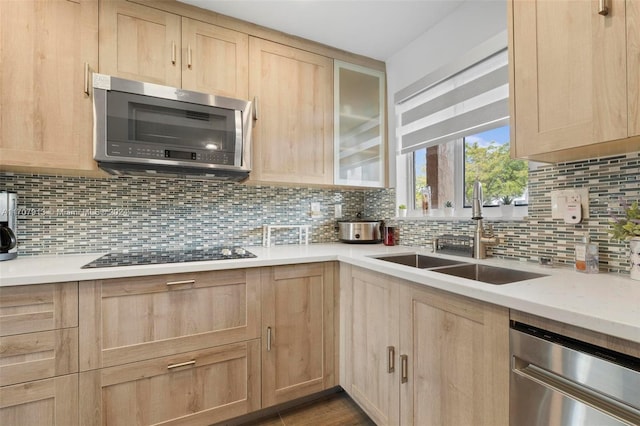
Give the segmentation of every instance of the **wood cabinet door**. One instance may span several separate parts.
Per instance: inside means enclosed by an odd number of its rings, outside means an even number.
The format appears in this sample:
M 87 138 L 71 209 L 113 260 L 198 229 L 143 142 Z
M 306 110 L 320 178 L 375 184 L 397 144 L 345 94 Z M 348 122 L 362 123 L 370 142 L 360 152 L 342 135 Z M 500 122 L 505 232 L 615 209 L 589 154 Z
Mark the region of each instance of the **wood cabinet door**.
M 239 32 L 216 26 L 200 21 L 182 17 L 182 50 L 184 54 L 182 69 L 182 88 L 217 95 L 243 99 L 248 99 L 248 35 Z
M 625 0 L 609 0 L 609 15 L 598 15 L 598 1 L 546 1 L 512 0 L 512 46 L 513 70 L 512 79 L 514 102 L 512 124 L 515 128 L 515 157 L 524 157 L 624 138 L 628 136 L 627 97 L 627 63 L 625 12 Z
M 0 388 L 0 424 L 4 426 L 22 426 L 26 425 L 49 426 L 69 426 L 78 425 L 78 374 L 73 374 L 54 378 Z
M 70 328 L 0 337 L 0 386 L 42 379 L 77 372 L 78 368 L 78 328 Z
M 323 390 L 335 385 L 334 366 L 334 263 L 317 263 L 263 268 L 262 291 L 262 373 L 263 407 L 267 407 Z
M 80 423 L 85 426 L 124 426 L 162 424 L 181 425 L 208 425 L 230 418 L 242 415 L 260 408 L 260 342 L 256 340 L 238 343 L 113 367 L 80 373 Z
M 399 384 L 400 372 L 399 355 L 398 282 L 385 275 L 341 264 L 341 290 L 340 301 L 341 323 L 341 385 L 377 425 L 398 425 L 400 420 L 399 411 Z
M 78 327 L 78 282 L 73 282 L 63 283 L 7 287 L 0 287 L 0 336 L 6 336 L 65 328 Z
M 259 302 L 260 270 L 256 268 L 139 277 L 83 282 L 80 288 L 80 371 L 111 366 L 215 346 L 259 337 L 260 306 Z
M 91 68 L 98 68 L 98 13 L 97 0 L 65 1 L 51 1 L 0 1 L 0 61 L 2 68 L 0 75 L 0 167 L 11 167 L 40 169 L 97 170 L 92 155 L 92 100 L 86 92 L 91 93 L 86 87 L 89 76 L 85 74 L 85 64 Z
M 626 0 L 626 7 L 627 35 L 627 58 L 628 98 L 628 109 L 629 127 L 628 132 L 629 136 L 640 136 L 640 0 Z
M 181 87 L 181 20 L 180 16 L 149 7 L 122 0 L 108 0 L 100 2 L 100 32 L 99 55 L 101 73 L 123 78 L 177 87 Z
M 508 309 L 443 292 L 425 289 L 407 283 L 402 288 L 400 307 L 401 353 L 408 356 L 406 380 L 400 386 L 401 424 L 430 425 L 484 425 L 488 426 L 509 425 L 509 314 Z
M 261 39 L 251 37 L 249 41 L 249 60 L 251 65 L 249 76 L 249 94 L 257 99 L 257 117 L 253 133 L 252 179 L 257 181 L 311 184 L 331 184 L 333 180 L 333 63 L 332 59 Z

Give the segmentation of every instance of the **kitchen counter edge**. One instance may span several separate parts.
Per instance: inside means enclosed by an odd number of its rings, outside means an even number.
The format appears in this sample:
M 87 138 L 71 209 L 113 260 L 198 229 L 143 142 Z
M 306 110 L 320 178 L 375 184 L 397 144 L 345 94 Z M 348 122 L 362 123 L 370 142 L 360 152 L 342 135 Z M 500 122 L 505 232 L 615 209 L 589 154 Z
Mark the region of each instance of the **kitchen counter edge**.
M 614 274 L 582 274 L 566 268 L 542 268 L 530 262 L 495 259 L 477 260 L 430 253 L 415 247 L 329 243 L 296 246 L 246 247 L 258 257 L 245 259 L 87 269 L 80 269 L 83 265 L 101 257 L 100 253 L 93 254 L 21 257 L 17 259 L 0 263 L 0 287 L 142 276 L 270 266 L 330 261 L 339 261 L 438 289 L 580 327 L 635 342 L 640 342 L 640 284 L 627 276 Z M 376 256 L 414 252 L 463 261 L 537 272 L 549 276 L 505 285 L 492 285 L 377 260 Z

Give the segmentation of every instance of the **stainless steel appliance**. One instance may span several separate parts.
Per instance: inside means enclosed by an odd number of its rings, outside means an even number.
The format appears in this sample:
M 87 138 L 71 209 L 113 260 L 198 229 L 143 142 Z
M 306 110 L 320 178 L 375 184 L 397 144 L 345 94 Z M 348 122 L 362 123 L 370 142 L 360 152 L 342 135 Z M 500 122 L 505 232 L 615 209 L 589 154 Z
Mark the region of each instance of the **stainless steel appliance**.
M 8 260 L 16 258 L 18 253 L 17 244 L 17 194 L 14 192 L 4 191 L 0 193 L 0 261 Z
M 255 255 L 242 247 L 224 246 L 222 247 L 211 247 L 196 249 L 166 250 L 155 250 L 120 252 L 115 252 L 107 254 L 83 266 L 82 269 L 95 268 L 157 264 L 176 263 L 233 259 L 255 258 Z
M 157 175 L 193 177 L 235 181 L 246 180 L 250 171 L 250 151 L 252 116 L 252 103 L 248 101 L 179 89 L 155 84 L 127 80 L 100 74 L 93 74 L 94 100 L 94 158 L 98 163 L 99 167 L 112 174 Z
M 379 220 L 373 220 L 359 219 L 351 221 L 347 220 L 338 222 L 339 240 L 346 243 L 378 243 L 382 242 L 381 233 L 383 222 Z
M 510 331 L 511 359 L 510 422 L 511 426 L 621 425 L 640 425 L 640 359 L 622 354 L 521 323 L 514 323 Z

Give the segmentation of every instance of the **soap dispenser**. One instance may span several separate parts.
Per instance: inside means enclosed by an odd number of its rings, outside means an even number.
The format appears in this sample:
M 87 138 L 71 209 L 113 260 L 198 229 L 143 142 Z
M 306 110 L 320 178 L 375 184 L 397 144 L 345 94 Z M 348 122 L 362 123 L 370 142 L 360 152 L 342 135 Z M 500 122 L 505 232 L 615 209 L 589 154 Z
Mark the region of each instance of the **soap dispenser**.
M 591 273 L 599 273 L 599 258 L 598 245 L 594 243 L 590 242 L 590 237 L 586 231 L 582 239 L 582 243 L 577 243 L 575 247 L 575 270 L 580 272 Z

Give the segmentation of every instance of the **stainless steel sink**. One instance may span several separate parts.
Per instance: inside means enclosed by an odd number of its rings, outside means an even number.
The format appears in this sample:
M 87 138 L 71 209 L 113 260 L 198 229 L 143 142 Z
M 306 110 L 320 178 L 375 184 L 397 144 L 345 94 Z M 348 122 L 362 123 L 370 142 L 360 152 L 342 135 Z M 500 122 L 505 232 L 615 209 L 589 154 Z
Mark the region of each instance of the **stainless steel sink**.
M 375 257 L 380 260 L 422 269 L 427 269 L 435 272 L 464 278 L 490 284 L 499 285 L 547 276 L 547 275 L 512 269 L 471 263 L 417 254 L 410 254 L 394 255 Z
M 456 276 L 496 285 L 500 285 L 547 276 L 543 274 L 498 267 L 476 264 L 464 264 L 462 265 L 454 266 L 432 270 L 435 272 Z
M 402 255 L 394 255 L 377 257 L 377 259 L 395 263 L 418 268 L 423 269 L 435 268 L 439 267 L 466 264 L 463 262 L 417 254 L 406 254 Z

